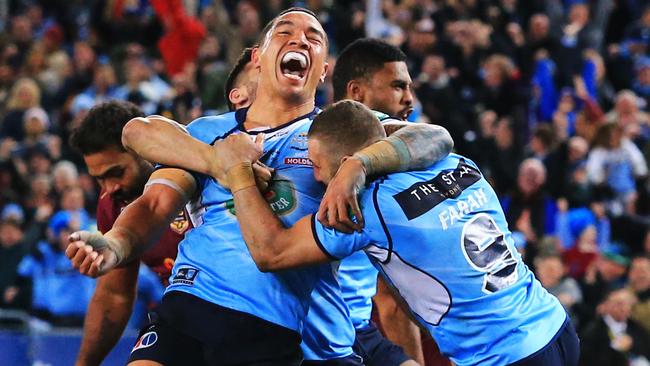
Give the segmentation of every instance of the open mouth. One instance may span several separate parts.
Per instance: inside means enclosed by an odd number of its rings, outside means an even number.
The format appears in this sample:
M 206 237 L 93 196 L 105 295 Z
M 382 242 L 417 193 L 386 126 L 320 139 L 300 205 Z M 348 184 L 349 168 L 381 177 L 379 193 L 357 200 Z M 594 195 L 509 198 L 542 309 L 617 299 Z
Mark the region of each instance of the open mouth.
M 298 52 L 290 51 L 285 54 L 282 59 L 280 64 L 280 68 L 283 75 L 288 78 L 295 80 L 300 80 L 304 78 L 307 72 L 308 64 L 308 58 L 303 54 Z
M 403 111 L 399 117 L 403 120 L 407 120 L 409 116 L 410 116 L 414 109 L 414 108 L 411 107 L 404 110 Z

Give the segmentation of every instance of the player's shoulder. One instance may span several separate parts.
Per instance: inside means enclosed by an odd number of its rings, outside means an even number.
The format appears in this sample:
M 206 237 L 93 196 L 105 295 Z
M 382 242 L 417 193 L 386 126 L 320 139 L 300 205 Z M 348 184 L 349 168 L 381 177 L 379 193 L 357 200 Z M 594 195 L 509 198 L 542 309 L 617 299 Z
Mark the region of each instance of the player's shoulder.
M 372 110 L 372 111 L 375 116 L 381 123 L 398 122 L 402 122 L 402 121 L 382 112 L 376 110 Z
M 224 137 L 233 131 L 238 128 L 239 124 L 237 116 L 237 112 L 229 112 L 220 115 L 212 116 L 207 116 L 201 117 L 191 122 L 187 127 L 188 132 L 194 137 L 206 143 L 211 143 L 215 140 Z

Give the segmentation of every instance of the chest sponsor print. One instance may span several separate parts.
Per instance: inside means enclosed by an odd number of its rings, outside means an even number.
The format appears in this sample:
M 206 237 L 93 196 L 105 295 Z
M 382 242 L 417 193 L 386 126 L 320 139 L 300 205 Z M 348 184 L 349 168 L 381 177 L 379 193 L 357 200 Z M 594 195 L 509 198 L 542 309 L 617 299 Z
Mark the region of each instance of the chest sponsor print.
M 274 177 L 273 183 L 269 190 L 262 194 L 276 215 L 281 216 L 291 213 L 296 208 L 297 204 L 295 193 L 295 187 L 291 181 L 281 176 Z M 233 199 L 226 201 L 226 208 L 232 215 L 236 215 Z

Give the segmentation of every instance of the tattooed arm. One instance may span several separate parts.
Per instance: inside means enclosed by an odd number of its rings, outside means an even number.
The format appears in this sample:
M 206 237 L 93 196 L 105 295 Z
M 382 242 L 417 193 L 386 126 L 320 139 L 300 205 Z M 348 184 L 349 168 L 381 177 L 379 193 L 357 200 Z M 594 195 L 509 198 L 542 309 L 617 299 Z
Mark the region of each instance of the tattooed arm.
M 392 173 L 400 171 L 423 169 L 440 160 L 448 155 L 452 151 L 454 142 L 447 130 L 441 126 L 428 124 L 401 122 L 391 122 L 382 124 L 388 136 L 385 141 L 389 142 L 398 153 L 400 157 L 400 170 L 390 169 L 381 165 L 373 167 L 375 169 L 372 174 L 383 174 Z M 363 150 L 354 155 L 362 154 Z M 372 173 L 367 171 L 368 176 Z M 364 162 L 364 167 L 368 168 Z
M 447 130 L 439 126 L 427 124 L 419 124 L 403 122 L 390 122 L 383 124 L 384 128 L 389 136 L 359 151 L 342 163 L 336 175 L 330 182 L 319 208 L 317 218 L 325 227 L 333 227 L 340 231 L 348 233 L 355 230 L 360 230 L 363 226 L 363 218 L 357 202 L 357 195 L 365 184 L 367 176 L 375 176 L 410 170 L 423 169 L 445 157 L 450 153 L 453 147 L 453 140 Z M 353 213 L 357 221 L 350 220 L 349 209 Z

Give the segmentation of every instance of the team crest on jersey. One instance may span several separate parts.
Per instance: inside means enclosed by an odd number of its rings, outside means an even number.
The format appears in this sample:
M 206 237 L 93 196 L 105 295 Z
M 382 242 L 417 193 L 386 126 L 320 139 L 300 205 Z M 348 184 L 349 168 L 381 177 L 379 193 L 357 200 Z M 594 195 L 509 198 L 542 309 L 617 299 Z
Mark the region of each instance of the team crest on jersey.
M 303 151 L 307 151 L 308 149 L 308 139 L 307 132 L 302 132 L 295 135 L 294 136 L 291 141 L 291 145 L 290 148 L 294 150 Z
M 139 349 L 142 349 L 150 347 L 156 343 L 157 342 L 158 336 L 156 332 L 154 331 L 151 331 L 144 333 L 138 340 L 133 348 L 131 352 L 132 353 Z
M 170 223 L 170 228 L 175 232 L 179 234 L 183 234 L 188 228 L 189 226 L 189 221 L 186 215 L 184 210 L 181 210 L 174 220 Z
M 271 188 L 266 192 L 264 193 L 264 197 L 269 204 L 276 215 L 280 216 L 285 215 L 291 212 L 295 209 L 296 205 L 295 188 L 291 181 L 278 175 L 273 181 Z M 231 214 L 236 215 L 234 204 L 232 199 L 226 202 L 226 208 Z

